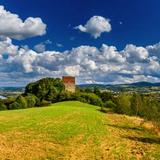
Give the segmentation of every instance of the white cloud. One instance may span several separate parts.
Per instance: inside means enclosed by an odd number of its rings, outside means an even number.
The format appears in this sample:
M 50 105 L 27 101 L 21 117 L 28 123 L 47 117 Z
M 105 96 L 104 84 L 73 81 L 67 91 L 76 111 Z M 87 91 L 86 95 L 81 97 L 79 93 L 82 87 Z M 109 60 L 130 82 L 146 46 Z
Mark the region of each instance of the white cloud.
M 79 76 L 81 67 L 78 65 L 75 65 L 71 66 L 65 66 L 64 69 L 65 74 L 73 76 Z
M 112 46 L 110 46 L 103 44 L 101 48 L 101 50 L 102 54 L 100 54 L 100 58 L 103 60 L 107 60 L 111 62 L 111 61 L 115 62 L 124 63 L 126 59 L 124 59 L 126 58 L 122 56 L 122 54 L 117 51 L 116 47 Z
M 134 45 L 130 44 L 126 46 L 124 50 L 124 54 L 125 56 L 128 60 L 129 61 L 134 63 L 135 62 L 140 62 L 144 61 L 148 58 L 149 54 L 147 49 L 143 47 L 138 47 Z
M 160 59 L 156 56 L 158 52 L 158 49 L 156 45 L 150 46 L 155 54 L 151 54 L 150 49 L 147 47 L 137 47 L 133 45 L 127 45 L 122 51 L 118 51 L 115 46 L 109 46 L 104 44 L 99 48 L 92 46 L 80 46 L 67 51 L 62 52 L 50 51 L 46 51 L 39 53 L 30 49 L 27 47 L 20 47 L 13 44 L 10 38 L 5 38 L 1 37 L 0 46 L 0 76 L 4 79 L 0 81 L 0 85 L 5 84 L 13 84 L 13 81 L 19 84 L 25 84 L 33 80 L 48 76 L 55 77 L 60 77 L 63 75 L 69 75 L 76 76 L 79 83 L 119 83 L 130 83 L 140 81 L 149 81 L 156 82 L 160 81 Z M 7 59 L 4 55 L 4 52 L 8 54 Z
M 38 44 L 34 46 L 34 50 L 39 53 L 41 53 L 45 51 L 46 49 L 46 48 L 45 44 L 41 43 L 39 44 Z
M 150 55 L 151 56 L 155 56 L 159 58 L 160 58 L 160 41 L 159 43 L 152 45 L 147 46 L 146 48 L 148 51 Z
M 82 25 L 80 25 L 74 28 L 80 30 L 82 32 L 88 33 L 92 35 L 95 39 L 101 36 L 102 33 L 106 32 L 110 32 L 112 28 L 111 27 L 110 20 L 105 18 L 101 16 L 94 16 L 90 18 L 84 26 Z
M 8 54 L 9 55 L 15 55 L 17 52 L 19 47 L 15 45 L 12 44 L 12 40 L 10 38 L 4 37 L 0 37 L 0 55 Z
M 16 14 L 14 14 L 10 12 L 5 10 L 4 7 L 5 6 L 0 6 L 0 35 L 8 37 L 15 39 L 20 40 L 36 36 L 41 36 L 45 34 L 46 32 L 46 24 L 43 23 L 41 19 L 42 18 L 37 18 L 29 17 L 25 20 L 24 21 Z

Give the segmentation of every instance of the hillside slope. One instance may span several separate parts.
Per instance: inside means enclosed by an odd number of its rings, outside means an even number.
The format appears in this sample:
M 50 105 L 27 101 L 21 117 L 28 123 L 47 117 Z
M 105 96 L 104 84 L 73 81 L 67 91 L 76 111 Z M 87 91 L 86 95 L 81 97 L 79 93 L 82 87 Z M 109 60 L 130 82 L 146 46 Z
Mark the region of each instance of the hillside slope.
M 115 159 L 119 160 L 142 159 L 148 160 L 153 159 L 157 160 L 160 159 L 160 138 L 150 131 L 140 126 L 140 119 L 137 118 L 114 114 L 109 113 L 105 114 L 99 111 L 99 107 L 94 106 L 78 102 L 63 102 L 61 103 L 54 104 L 48 107 L 27 109 L 23 110 L 7 111 L 0 112 L 0 159 L 17 160 L 45 160 L 85 160 L 110 160 Z

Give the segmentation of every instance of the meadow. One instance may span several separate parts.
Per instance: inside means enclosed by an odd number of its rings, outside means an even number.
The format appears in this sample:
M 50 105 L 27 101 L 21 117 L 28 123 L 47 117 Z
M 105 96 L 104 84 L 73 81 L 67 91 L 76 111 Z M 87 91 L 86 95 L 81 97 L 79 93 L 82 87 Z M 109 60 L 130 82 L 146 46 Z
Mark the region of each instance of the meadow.
M 110 112 L 106 113 L 101 112 L 99 107 L 75 101 L 70 101 L 66 102 L 62 102 L 53 104 L 47 107 L 24 109 L 20 110 L 4 111 L 0 111 L 0 159 L 15 160 L 78 160 L 76 159 L 85 160 L 108 160 L 106 159 L 130 160 L 135 159 L 156 160 L 160 159 L 160 137 L 151 130 L 141 125 L 142 119 L 135 117 L 131 117 Z

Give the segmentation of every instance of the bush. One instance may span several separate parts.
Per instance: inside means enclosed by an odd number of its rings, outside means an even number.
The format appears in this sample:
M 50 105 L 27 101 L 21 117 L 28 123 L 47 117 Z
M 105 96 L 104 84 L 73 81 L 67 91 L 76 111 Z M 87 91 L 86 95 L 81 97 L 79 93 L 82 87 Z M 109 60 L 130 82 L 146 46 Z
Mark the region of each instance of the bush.
M 131 110 L 131 103 L 130 98 L 131 100 L 131 95 L 129 95 L 126 93 L 122 93 L 120 94 L 119 94 L 117 98 L 115 100 L 116 105 L 114 109 L 115 112 L 118 113 L 131 115 L 132 111 Z
M 111 92 L 105 92 L 107 91 L 101 93 L 101 98 L 104 103 L 107 101 L 111 100 L 112 101 L 113 100 L 113 96 Z
M 7 106 L 2 102 L 0 102 L 0 110 L 7 110 Z
M 101 98 L 100 98 L 96 95 L 93 93 L 77 93 L 75 99 L 82 102 L 92 104 L 92 105 L 103 106 L 103 102 L 102 102 Z
M 3 100 L 3 102 L 7 107 L 9 110 L 9 105 L 13 103 L 13 101 L 14 103 L 16 98 L 10 97 L 8 98 Z
M 94 87 L 94 89 L 93 93 L 100 97 L 101 95 L 100 89 L 98 87 Z
M 64 101 L 76 100 L 76 94 L 75 96 L 76 93 L 67 92 L 63 92 L 59 94 L 57 99 L 59 102 Z
M 131 102 L 131 113 L 132 115 L 136 115 L 137 117 L 137 115 L 142 116 L 143 114 L 143 106 L 144 108 L 143 103 L 142 96 L 140 94 L 136 94 L 134 93 L 131 98 L 130 100 Z
M 52 103 L 50 101 L 42 100 L 39 105 L 40 107 L 44 106 L 42 107 L 50 105 Z
M 17 102 L 15 102 L 11 104 L 10 103 L 9 108 L 10 110 L 19 109 L 21 109 L 21 105 Z
M 33 107 L 37 105 L 41 105 L 39 104 L 39 100 L 35 95 L 31 94 L 28 94 L 25 98 L 27 102 L 27 106 L 28 108 Z
M 21 106 L 21 108 L 27 108 L 28 107 L 27 100 L 25 99 L 26 98 L 21 95 L 17 97 L 16 102 L 20 104 Z
M 107 100 L 104 104 L 104 107 L 113 109 L 114 111 L 116 107 L 117 107 L 115 103 L 110 100 L 108 102 Z

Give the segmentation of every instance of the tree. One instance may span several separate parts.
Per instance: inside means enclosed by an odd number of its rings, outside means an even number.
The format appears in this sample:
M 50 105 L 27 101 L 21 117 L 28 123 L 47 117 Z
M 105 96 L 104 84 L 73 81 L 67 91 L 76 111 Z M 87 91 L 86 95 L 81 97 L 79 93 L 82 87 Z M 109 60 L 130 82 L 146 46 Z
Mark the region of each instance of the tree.
M 39 105 L 39 100 L 36 96 L 32 94 L 28 94 L 25 98 L 26 99 L 28 108 L 33 107 L 37 105 Z
M 113 98 L 113 96 L 111 92 L 105 92 L 107 91 L 101 93 L 101 98 L 104 103 L 107 101 L 114 99 Z
M 41 100 L 39 101 L 46 100 L 51 100 L 55 98 L 55 94 L 56 95 L 62 92 L 65 88 L 63 83 L 61 79 L 57 78 L 56 79 L 52 78 L 44 78 L 40 80 L 39 81 L 28 84 L 25 89 L 25 94 L 31 93 L 32 94 L 33 94 Z
M 10 103 L 9 108 L 10 110 L 19 109 L 21 109 L 21 105 L 17 102 L 15 102 L 11 104 Z
M 88 93 L 92 93 L 92 89 L 90 87 L 86 87 L 88 88 L 85 88 L 84 92 Z
M 19 108 L 27 108 L 28 107 L 27 100 L 24 98 L 26 97 L 24 97 L 21 95 L 17 97 L 16 101 L 21 107 Z
M 110 100 L 108 101 L 106 101 L 104 105 L 104 107 L 113 109 L 113 111 L 116 107 L 116 104 Z
M 7 106 L 2 102 L 0 102 L 0 110 L 7 110 Z
M 131 98 L 131 111 L 133 115 L 137 115 L 136 116 L 141 114 L 143 105 L 141 95 L 134 93 Z
M 103 106 L 103 103 L 100 97 L 99 98 L 96 94 L 92 93 L 77 93 L 75 99 L 76 97 L 76 100 L 86 103 L 93 104 L 91 105 Z
M 118 113 L 126 114 L 131 115 L 131 102 L 130 101 L 131 95 L 129 95 L 126 93 L 120 93 L 116 99 L 115 98 L 116 108 L 114 108 L 114 111 Z
M 93 93 L 100 97 L 101 95 L 100 89 L 98 87 L 94 87 L 94 89 Z

